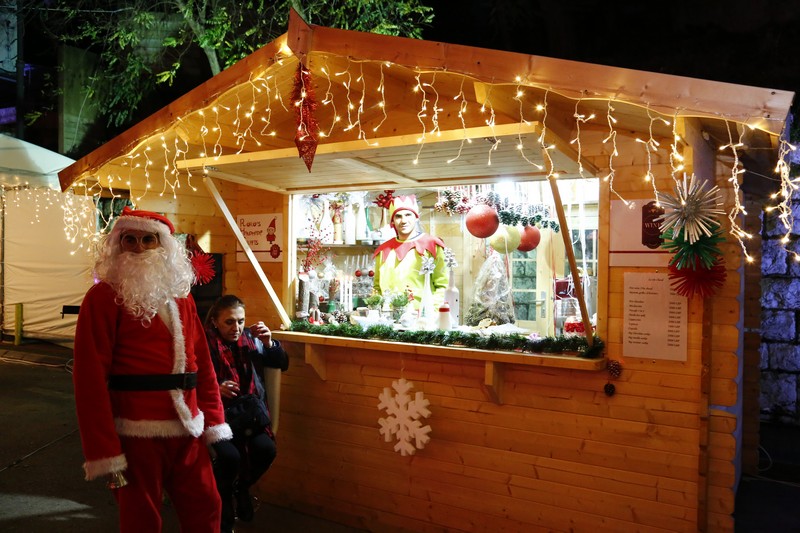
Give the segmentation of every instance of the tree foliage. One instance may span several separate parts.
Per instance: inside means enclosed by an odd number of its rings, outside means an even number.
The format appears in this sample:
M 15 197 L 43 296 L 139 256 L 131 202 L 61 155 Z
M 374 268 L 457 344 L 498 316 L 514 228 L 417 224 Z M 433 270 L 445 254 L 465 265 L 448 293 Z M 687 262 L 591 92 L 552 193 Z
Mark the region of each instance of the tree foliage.
M 85 49 L 97 55 L 96 73 L 87 81 L 87 94 L 111 126 L 120 127 L 134 119 L 142 102 L 161 88 L 179 82 L 190 88 L 238 61 L 286 31 L 291 6 L 309 23 L 340 28 L 420 38 L 424 27 L 433 20 L 433 11 L 419 0 L 60 0 L 52 0 L 44 4 L 39 0 L 20 0 L 20 4 L 28 19 L 35 17 L 55 41 Z M 208 68 L 197 68 L 203 57 Z

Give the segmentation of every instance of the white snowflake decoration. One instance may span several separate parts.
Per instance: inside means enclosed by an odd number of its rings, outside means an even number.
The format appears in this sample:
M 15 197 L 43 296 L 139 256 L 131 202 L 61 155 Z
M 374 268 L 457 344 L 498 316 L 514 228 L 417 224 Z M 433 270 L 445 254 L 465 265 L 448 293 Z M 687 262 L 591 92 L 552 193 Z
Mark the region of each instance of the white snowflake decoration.
M 427 407 L 430 402 L 423 397 L 423 392 L 416 392 L 414 401 L 408 393 L 414 384 L 402 378 L 391 383 L 396 393 L 394 396 L 389 388 L 385 388 L 379 396 L 380 402 L 378 406 L 379 410 L 385 410 L 389 416 L 379 419 L 380 432 L 385 438 L 385 442 L 390 442 L 394 434 L 398 440 L 393 449 L 400 452 L 402 456 L 413 455 L 417 449 L 422 449 L 430 440 L 429 434 L 432 428 L 428 425 L 422 426 L 419 419 L 428 417 L 432 414 Z

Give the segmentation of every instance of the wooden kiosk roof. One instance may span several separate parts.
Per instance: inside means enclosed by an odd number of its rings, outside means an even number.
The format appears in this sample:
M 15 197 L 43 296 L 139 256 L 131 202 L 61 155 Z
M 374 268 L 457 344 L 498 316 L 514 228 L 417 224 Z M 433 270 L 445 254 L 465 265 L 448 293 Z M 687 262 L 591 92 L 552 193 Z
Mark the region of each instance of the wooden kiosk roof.
M 125 189 L 132 178 L 164 182 L 165 189 L 182 179 L 205 174 L 221 179 L 288 194 L 339 190 L 444 186 L 456 180 L 460 183 L 490 182 L 498 179 L 541 180 L 553 171 L 563 176 L 598 175 L 596 167 L 580 155 L 580 131 L 617 129 L 655 139 L 672 139 L 674 117 L 694 117 L 710 139 L 743 141 L 746 147 L 774 153 L 794 93 L 515 53 L 313 26 L 291 12 L 288 32 L 61 171 L 58 177 L 63 191 L 77 184 Z M 322 132 L 311 172 L 299 157 L 294 141 L 298 124 L 291 98 L 300 62 L 310 71 L 311 87 L 306 97 L 316 99 L 315 118 Z

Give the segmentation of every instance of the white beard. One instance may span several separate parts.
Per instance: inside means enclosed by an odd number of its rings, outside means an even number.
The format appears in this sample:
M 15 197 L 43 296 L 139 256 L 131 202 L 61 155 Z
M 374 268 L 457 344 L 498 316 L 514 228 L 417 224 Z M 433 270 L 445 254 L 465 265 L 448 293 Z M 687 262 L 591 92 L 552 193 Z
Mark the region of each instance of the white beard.
M 135 317 L 141 319 L 143 323 L 148 324 L 162 306 L 172 299 L 185 297 L 191 284 L 192 279 L 187 279 L 168 264 L 166 252 L 163 247 L 138 253 L 126 252 L 119 255 L 107 272 L 106 281 L 112 285 L 117 293 L 117 302 L 121 304 Z

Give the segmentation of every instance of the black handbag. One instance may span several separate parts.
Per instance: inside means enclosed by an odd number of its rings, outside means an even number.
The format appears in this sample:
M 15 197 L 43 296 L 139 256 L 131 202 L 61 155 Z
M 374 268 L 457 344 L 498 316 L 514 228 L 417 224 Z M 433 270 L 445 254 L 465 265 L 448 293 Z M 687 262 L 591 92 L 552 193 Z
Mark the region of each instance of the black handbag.
M 225 418 L 231 429 L 235 435 L 250 435 L 262 431 L 272 423 L 263 400 L 257 396 L 252 394 L 245 394 L 237 397 L 225 408 Z

